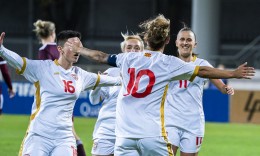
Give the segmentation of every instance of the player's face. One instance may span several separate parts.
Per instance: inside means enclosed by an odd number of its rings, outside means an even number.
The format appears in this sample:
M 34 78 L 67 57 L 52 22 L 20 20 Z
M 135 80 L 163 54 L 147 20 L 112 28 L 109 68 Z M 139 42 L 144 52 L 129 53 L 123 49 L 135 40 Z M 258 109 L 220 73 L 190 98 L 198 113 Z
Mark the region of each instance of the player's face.
M 196 44 L 194 33 L 190 31 L 182 31 L 177 35 L 177 39 L 175 43 L 176 43 L 176 47 L 178 48 L 179 55 L 184 57 L 188 57 L 192 55 L 193 50 L 196 46 L 197 42 Z
M 70 49 L 65 43 L 62 49 L 63 51 L 63 53 L 62 54 L 65 59 L 69 62 L 72 63 L 76 63 L 77 62 L 79 58 L 79 54 L 70 50 Z
M 139 40 L 135 39 L 130 39 L 126 41 L 125 42 L 124 52 L 139 52 L 143 50 L 142 47 L 143 47 L 141 42 Z

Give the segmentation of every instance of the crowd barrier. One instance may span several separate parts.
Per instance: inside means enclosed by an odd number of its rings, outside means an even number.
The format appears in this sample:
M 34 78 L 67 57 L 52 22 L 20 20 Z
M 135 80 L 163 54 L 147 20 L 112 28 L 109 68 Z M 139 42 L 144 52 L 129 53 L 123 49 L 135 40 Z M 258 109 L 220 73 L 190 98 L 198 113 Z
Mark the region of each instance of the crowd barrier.
M 260 123 L 260 92 L 254 91 L 236 91 L 234 96 L 230 96 L 222 93 L 217 90 L 213 89 L 204 89 L 203 104 L 205 115 L 205 120 L 211 122 L 228 122 L 251 123 Z M 12 99 L 8 97 L 6 85 L 3 85 L 4 104 L 3 113 L 10 114 L 31 114 L 31 106 L 34 99 L 34 88 L 33 84 L 24 82 L 13 82 L 13 87 L 16 92 L 16 96 Z M 74 116 L 93 117 L 97 117 L 101 104 L 93 105 L 90 102 L 88 96 L 89 93 L 86 91 L 81 94 L 75 105 L 74 112 Z

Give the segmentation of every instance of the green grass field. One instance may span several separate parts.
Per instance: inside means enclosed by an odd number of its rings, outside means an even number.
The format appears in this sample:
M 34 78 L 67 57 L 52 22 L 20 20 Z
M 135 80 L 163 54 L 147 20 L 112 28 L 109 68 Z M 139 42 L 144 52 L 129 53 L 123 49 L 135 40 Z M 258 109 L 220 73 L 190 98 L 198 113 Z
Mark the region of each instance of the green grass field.
M 260 156 L 260 125 L 246 124 L 234 124 L 212 123 L 206 123 L 206 132 L 202 147 L 200 152 L 200 156 Z M 0 117 L 0 156 L 14 156 L 18 154 L 19 148 L 23 138 L 29 122 L 29 116 L 15 115 L 4 115 Z M 92 144 L 92 133 L 96 118 L 75 118 L 75 127 L 78 134 L 81 138 L 88 156 L 90 155 L 91 148 Z

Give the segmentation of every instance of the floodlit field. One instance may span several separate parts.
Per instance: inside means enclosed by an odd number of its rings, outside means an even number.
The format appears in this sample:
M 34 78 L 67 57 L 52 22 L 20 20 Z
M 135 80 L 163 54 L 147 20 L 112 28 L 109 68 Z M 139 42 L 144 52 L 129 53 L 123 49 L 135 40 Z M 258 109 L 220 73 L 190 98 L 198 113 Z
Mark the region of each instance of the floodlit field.
M 206 133 L 200 154 L 200 156 L 260 156 L 260 125 L 244 124 L 234 124 L 206 123 Z M 14 156 L 18 154 L 19 149 L 21 142 L 23 138 L 29 122 L 29 116 L 13 115 L 4 115 L 0 117 L 0 156 Z M 78 134 L 81 138 L 84 143 L 85 149 L 88 156 L 90 155 L 91 148 L 92 144 L 92 133 L 96 118 L 75 118 L 75 124 L 76 130 Z

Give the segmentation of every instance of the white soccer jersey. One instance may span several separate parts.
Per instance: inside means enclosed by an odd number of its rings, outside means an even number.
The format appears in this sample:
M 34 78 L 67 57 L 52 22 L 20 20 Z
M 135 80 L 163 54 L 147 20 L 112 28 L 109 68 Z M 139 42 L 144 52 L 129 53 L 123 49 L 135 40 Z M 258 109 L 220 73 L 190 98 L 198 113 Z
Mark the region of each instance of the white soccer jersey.
M 164 102 L 167 89 L 167 85 L 170 81 L 180 79 L 193 79 L 197 74 L 199 68 L 192 64 L 189 64 L 184 62 L 178 58 L 165 55 L 160 52 L 146 50 L 146 51 L 135 53 L 123 53 L 117 55 L 116 64 L 120 69 L 123 79 L 122 86 L 118 98 L 116 110 L 116 137 L 133 138 L 140 138 L 162 136 L 166 136 L 164 121 Z
M 102 87 L 99 91 L 99 97 L 93 97 L 91 96 L 93 91 L 90 92 L 90 98 L 101 98 L 101 100 L 103 100 L 101 109 L 100 109 L 98 117 L 95 126 L 93 134 L 93 139 L 115 139 L 115 130 L 116 110 L 116 104 L 118 95 L 121 87 L 119 86 L 113 86 L 111 87 Z M 120 76 L 120 69 L 118 68 L 109 68 L 103 73 L 105 73 L 109 76 L 111 76 L 115 77 Z
M 204 78 L 197 77 L 191 82 L 187 80 L 182 80 L 174 81 L 169 84 L 169 88 L 166 100 L 165 109 L 165 119 L 166 131 L 168 127 L 175 127 L 183 129 L 193 134 L 200 136 L 204 136 L 204 130 L 205 120 L 202 102 L 203 90 L 203 85 L 209 80 Z M 194 57 L 194 60 L 190 64 L 201 66 L 208 66 L 213 67 L 207 61 L 199 58 Z

